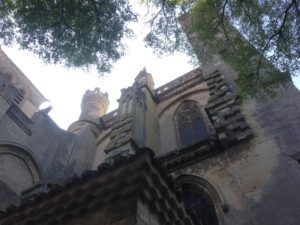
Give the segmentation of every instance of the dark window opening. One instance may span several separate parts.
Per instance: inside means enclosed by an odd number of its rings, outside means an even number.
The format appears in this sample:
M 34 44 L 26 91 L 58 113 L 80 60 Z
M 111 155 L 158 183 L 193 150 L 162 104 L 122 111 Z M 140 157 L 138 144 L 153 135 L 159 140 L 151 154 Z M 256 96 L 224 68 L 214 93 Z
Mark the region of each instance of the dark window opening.
M 210 135 L 208 128 L 205 123 L 205 117 L 201 109 L 196 102 L 191 101 L 187 101 L 178 108 L 175 118 L 179 141 L 182 147 L 183 146 L 187 146 L 203 140 L 207 139 Z
M 0 75 L 0 95 L 2 95 L 6 100 L 10 102 L 14 102 L 18 104 L 20 102 L 21 98 L 20 97 L 22 96 L 17 96 L 21 93 L 19 91 L 14 85 L 11 81 L 8 76 L 1 74 Z M 15 99 L 18 98 L 18 100 Z
M 183 192 L 184 203 L 187 210 L 190 214 L 193 220 L 196 225 L 219 225 L 219 224 L 215 208 L 211 198 L 207 192 L 193 184 L 185 184 L 182 186 Z
M 20 92 L 15 96 L 14 101 L 16 104 L 20 104 L 23 100 L 24 99 L 24 95 Z
M 291 156 L 294 160 L 296 160 L 299 165 L 300 163 L 300 152 L 297 153 Z

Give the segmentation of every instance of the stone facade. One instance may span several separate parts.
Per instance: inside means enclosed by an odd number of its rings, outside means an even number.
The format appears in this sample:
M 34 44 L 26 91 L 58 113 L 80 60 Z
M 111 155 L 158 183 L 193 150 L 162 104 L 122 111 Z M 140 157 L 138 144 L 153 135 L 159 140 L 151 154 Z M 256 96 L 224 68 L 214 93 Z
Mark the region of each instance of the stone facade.
M 157 225 L 161 224 L 230 225 L 260 225 L 264 224 L 281 225 L 300 224 L 300 218 L 296 211 L 300 204 L 300 198 L 297 192 L 300 187 L 300 125 L 300 92 L 292 85 L 279 91 L 277 97 L 268 101 L 247 100 L 242 101 L 236 98 L 235 72 L 219 59 L 215 58 L 211 64 L 194 70 L 156 89 L 151 75 L 143 69 L 137 76 L 132 86 L 122 90 L 118 108 L 110 113 L 106 113 L 109 102 L 107 94 L 101 93 L 100 90 L 88 91 L 83 98 L 81 115 L 78 121 L 74 122 L 67 131 L 61 130 L 49 117 L 46 110 L 38 110 L 30 116 L 26 109 L 11 100 L 14 93 L 2 88 L 0 93 L 0 207 L 3 212 L 0 216 L 0 225 L 13 224 L 124 224 Z
M 39 91 L 30 81 L 8 57 L 0 47 L 0 74 L 1 72 L 0 83 L 1 89 L 5 91 L 2 93 L 2 97 L 6 98 L 7 101 L 11 101 L 15 103 L 28 117 L 31 117 L 41 104 L 47 100 Z M 3 93 L 6 93 L 5 96 Z

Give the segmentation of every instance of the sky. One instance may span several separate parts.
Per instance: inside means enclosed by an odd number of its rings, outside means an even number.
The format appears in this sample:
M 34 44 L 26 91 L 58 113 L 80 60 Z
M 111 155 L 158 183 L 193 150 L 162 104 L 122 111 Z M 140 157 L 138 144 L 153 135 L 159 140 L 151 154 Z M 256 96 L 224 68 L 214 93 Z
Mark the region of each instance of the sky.
M 101 92 L 107 92 L 109 96 L 110 104 L 108 112 L 118 108 L 117 100 L 120 96 L 120 90 L 132 85 L 137 74 L 145 67 L 147 71 L 152 74 L 156 88 L 192 70 L 196 67 L 188 63 L 189 59 L 185 54 L 175 54 L 171 56 L 160 58 L 156 55 L 152 53 L 152 49 L 146 48 L 142 38 L 147 30 L 144 23 L 134 24 L 134 30 L 137 36 L 134 40 L 125 41 L 128 47 L 127 55 L 122 58 L 114 65 L 111 73 L 99 78 L 96 70 L 85 71 L 80 69 L 74 69 L 66 68 L 61 65 L 46 65 L 35 55 L 26 51 L 20 51 L 17 46 L 10 48 L 3 46 L 0 47 L 22 71 L 49 101 L 43 107 L 51 105 L 53 108 L 49 114 L 52 119 L 63 129 L 67 129 L 69 125 L 77 120 L 80 114 L 80 106 L 82 97 L 87 89 L 93 90 L 96 87 L 100 87 Z M 136 9 L 139 6 L 135 5 Z
M 152 74 L 156 88 L 186 73 L 196 67 L 188 63 L 189 59 L 185 54 L 178 53 L 168 57 L 159 58 L 157 55 L 153 54 L 151 48 L 145 48 L 143 41 L 143 37 L 146 31 L 144 23 L 134 24 L 134 30 L 137 36 L 135 40 L 126 41 L 128 48 L 127 54 L 116 63 L 113 68 L 111 73 L 103 77 L 99 77 L 96 70 L 85 71 L 80 69 L 74 69 L 66 68 L 61 65 L 46 65 L 35 55 L 29 52 L 19 50 L 16 46 L 11 48 L 0 46 L 11 59 L 23 72 L 48 100 L 42 107 L 51 105 L 53 108 L 49 114 L 52 119 L 63 129 L 67 129 L 69 125 L 77 120 L 80 114 L 80 106 L 82 97 L 87 89 L 93 90 L 96 87 L 100 87 L 101 92 L 107 92 L 109 96 L 110 104 L 108 112 L 118 108 L 117 100 L 120 96 L 120 90 L 132 85 L 137 74 L 145 67 L 148 72 Z M 294 79 L 296 86 L 300 87 L 300 77 Z M 134 5 L 137 10 L 141 10 L 138 5 Z
M 49 101 L 53 108 L 49 114 L 52 118 L 61 128 L 66 129 L 70 124 L 78 119 L 80 112 L 80 104 L 83 95 L 87 89 L 93 90 L 96 87 L 100 87 L 101 92 L 107 92 L 109 97 L 110 103 L 108 111 L 112 111 L 118 107 L 117 100 L 120 96 L 120 90 L 132 85 L 137 74 L 145 67 L 148 72 L 152 74 L 155 84 L 155 88 L 160 86 L 193 69 L 194 67 L 188 63 L 188 57 L 183 54 L 177 54 L 173 56 L 164 58 L 159 58 L 151 52 L 151 49 L 145 49 L 142 42 L 135 41 L 128 54 L 116 63 L 111 73 L 103 77 L 99 77 L 96 71 L 92 70 L 89 72 L 78 69 L 67 69 L 62 66 L 46 65 L 35 56 L 27 52 L 20 51 L 16 48 L 9 48 L 2 46 L 3 50 L 31 81 Z

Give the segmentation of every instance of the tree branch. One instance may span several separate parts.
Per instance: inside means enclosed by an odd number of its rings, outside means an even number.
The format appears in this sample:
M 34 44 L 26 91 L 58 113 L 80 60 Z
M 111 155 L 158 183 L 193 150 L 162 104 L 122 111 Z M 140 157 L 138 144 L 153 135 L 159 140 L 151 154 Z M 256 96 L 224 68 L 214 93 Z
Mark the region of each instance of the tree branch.
M 226 30 L 224 22 L 225 14 L 226 7 L 228 3 L 228 0 L 225 0 L 225 1 L 222 7 L 221 14 L 219 16 L 220 18 L 218 23 L 215 28 L 217 31 L 217 29 L 222 23 L 222 27 L 223 33 L 224 33 L 227 40 L 234 52 L 236 52 L 236 51 L 235 47 L 230 38 Z
M 61 21 L 64 21 L 64 0 L 62 0 L 60 1 L 61 5 L 61 12 L 60 10 L 61 14 Z
M 220 18 L 218 23 L 215 28 L 216 30 L 220 24 L 223 23 L 224 20 L 226 7 L 228 3 L 228 0 L 225 0 L 225 1 L 222 7 L 221 14 L 219 16 Z
M 268 48 L 271 41 L 277 36 L 281 36 L 288 16 L 289 11 L 294 4 L 296 5 L 297 4 L 296 0 L 292 0 L 285 10 L 284 13 L 283 19 L 280 26 L 276 32 L 271 35 L 263 49 L 260 55 L 260 56 L 256 73 L 256 83 L 258 82 L 259 78 L 260 69 L 262 64 L 262 62 L 264 55 L 265 52 Z
M 145 23 L 150 23 L 150 26 L 153 26 L 153 22 L 154 23 L 156 19 L 163 10 L 164 12 L 164 8 L 165 6 L 166 0 L 163 0 L 162 3 L 162 5 L 159 11 L 148 21 Z M 164 14 L 165 16 L 165 11 Z
M 241 7 L 243 11 L 250 21 L 252 20 L 252 19 L 249 13 L 245 8 L 244 5 L 244 1 L 241 1 Z
M 94 11 L 95 12 L 97 21 L 100 27 L 100 23 L 101 25 L 105 25 L 106 27 L 110 27 L 110 25 L 105 21 L 100 19 L 100 16 L 98 8 L 96 3 L 100 3 L 98 1 L 92 0 L 87 0 L 93 5 Z M 93 18 L 92 16 L 91 18 Z
M 222 24 L 222 28 L 226 38 L 234 52 L 236 53 L 236 51 L 235 47 L 230 38 L 225 28 L 225 25 L 223 20 Z

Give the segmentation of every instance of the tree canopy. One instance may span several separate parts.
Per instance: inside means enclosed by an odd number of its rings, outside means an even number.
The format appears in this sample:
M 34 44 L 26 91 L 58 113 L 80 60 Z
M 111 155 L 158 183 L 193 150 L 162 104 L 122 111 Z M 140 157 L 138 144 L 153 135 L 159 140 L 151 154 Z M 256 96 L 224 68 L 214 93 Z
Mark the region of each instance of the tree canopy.
M 137 19 L 136 15 L 132 10 L 128 0 L 0 0 L 0 38 L 5 45 L 18 43 L 22 49 L 33 51 L 35 53 L 47 63 L 62 63 L 67 66 L 74 67 L 88 67 L 95 64 L 99 72 L 106 72 L 110 71 L 112 64 L 122 56 L 125 50 L 122 41 L 123 36 L 132 36 L 133 32 L 128 27 L 128 23 Z
M 161 0 L 141 0 L 144 4 L 153 9 L 149 23 L 151 30 L 145 37 L 145 43 L 154 49 L 158 54 L 173 53 L 177 51 L 185 51 L 191 54 L 192 50 L 178 21 L 178 17 L 188 14 L 190 19 L 189 25 L 186 29 L 186 33 L 197 33 L 199 40 L 210 50 L 198 57 L 204 65 L 212 54 L 220 55 L 224 61 L 233 67 L 239 75 L 237 82 L 245 95 L 256 96 L 262 91 L 270 92 L 279 85 L 286 83 L 292 75 L 300 74 L 300 4 L 298 0 Z M 137 20 L 137 15 L 133 11 L 128 0 L 0 0 L 0 40 L 6 45 L 17 43 L 24 49 L 30 50 L 37 54 L 45 61 L 49 63 L 62 63 L 68 66 L 77 67 L 88 67 L 95 64 L 99 72 L 109 72 L 113 63 L 125 53 L 125 47 L 122 41 L 124 36 L 130 37 L 134 35 L 128 24 Z M 280 73 L 265 69 L 269 61 L 276 66 Z M 233 35 L 237 28 L 242 35 Z
M 180 41 L 183 38 L 179 31 L 178 22 L 175 18 L 183 15 L 189 12 L 189 25 L 186 31 L 189 33 L 196 33 L 199 39 L 209 50 L 203 54 L 198 56 L 203 64 L 210 60 L 210 56 L 217 54 L 221 56 L 224 61 L 233 67 L 239 76 L 237 81 L 240 87 L 242 95 L 258 96 L 263 93 L 272 93 L 277 87 L 290 81 L 290 75 L 297 75 L 300 71 L 300 3 L 296 0 L 243 0 L 239 1 L 231 0 L 149 0 L 148 4 L 158 7 L 158 9 L 149 22 L 154 25 L 150 33 L 146 36 L 145 40 L 147 44 L 155 49 L 158 53 L 171 52 L 175 49 L 184 49 L 186 44 Z M 271 62 L 279 71 L 274 70 L 269 62 Z M 241 33 L 235 32 L 237 28 Z

